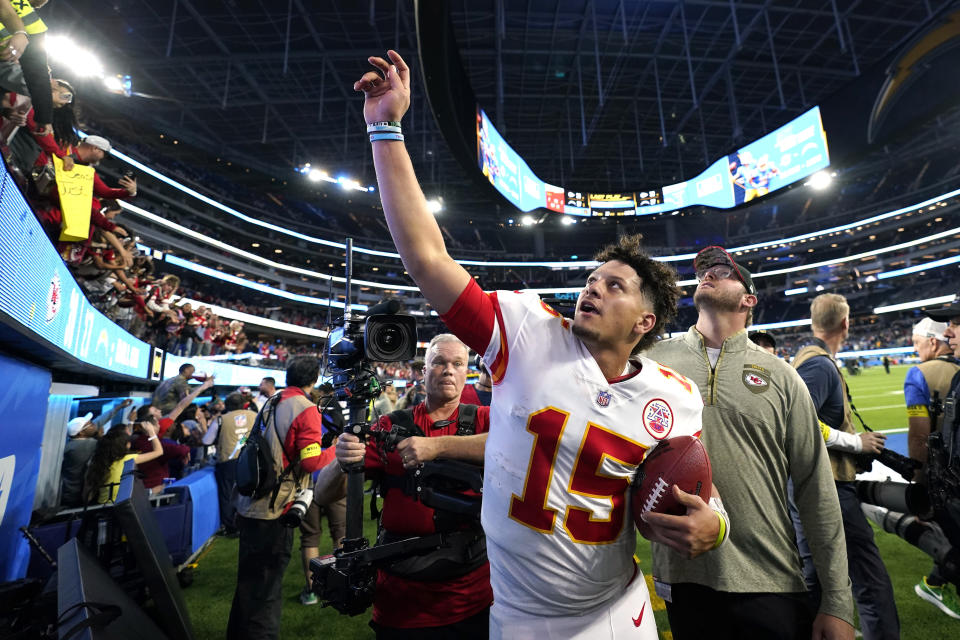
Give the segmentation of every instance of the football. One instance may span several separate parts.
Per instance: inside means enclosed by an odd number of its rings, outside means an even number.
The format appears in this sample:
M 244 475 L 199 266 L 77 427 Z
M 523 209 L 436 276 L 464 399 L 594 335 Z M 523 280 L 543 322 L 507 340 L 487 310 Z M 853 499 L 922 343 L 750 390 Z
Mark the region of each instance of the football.
M 671 486 L 675 484 L 683 491 L 701 496 L 706 502 L 711 495 L 712 473 L 708 455 L 700 439 L 692 436 L 678 436 L 661 442 L 646 457 L 639 467 L 631 489 L 631 503 L 634 520 L 638 529 L 643 536 L 649 538 L 651 534 L 650 526 L 641 519 L 641 513 L 649 511 L 682 516 L 687 509 L 675 499 Z

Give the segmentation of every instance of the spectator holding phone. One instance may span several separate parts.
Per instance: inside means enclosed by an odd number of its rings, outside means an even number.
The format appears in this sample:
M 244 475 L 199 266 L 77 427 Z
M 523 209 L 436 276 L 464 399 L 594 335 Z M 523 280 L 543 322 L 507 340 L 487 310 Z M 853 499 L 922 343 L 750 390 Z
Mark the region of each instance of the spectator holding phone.
M 111 429 L 99 440 L 86 476 L 85 496 L 88 502 L 95 502 L 100 504 L 115 501 L 125 462 L 132 459 L 138 466 L 156 459 L 164 453 L 152 422 L 139 423 L 151 448 L 147 451 L 131 453 L 129 433 L 126 427 L 117 426 Z

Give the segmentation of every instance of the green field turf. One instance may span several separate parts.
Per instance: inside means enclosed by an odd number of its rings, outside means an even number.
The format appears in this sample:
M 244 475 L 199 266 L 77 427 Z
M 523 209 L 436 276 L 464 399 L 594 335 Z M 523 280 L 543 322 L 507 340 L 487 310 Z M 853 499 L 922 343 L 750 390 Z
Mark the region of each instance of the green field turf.
M 950 619 L 914 594 L 913 586 L 932 565 L 926 555 L 891 534 L 877 532 L 877 542 L 893 582 L 904 640 L 945 640 L 960 637 L 960 620 Z M 204 640 L 224 637 L 235 582 L 237 543 L 235 539 L 217 538 L 196 567 L 194 584 L 184 591 L 198 639 Z M 350 618 L 319 606 L 304 607 L 297 600 L 303 581 L 299 558 L 299 537 L 295 543 L 295 553 L 284 579 L 284 603 L 281 638 L 335 638 L 344 640 L 373 637 L 368 625 L 369 614 Z M 875 429 L 904 429 L 907 423 L 900 393 L 907 366 L 893 367 L 888 376 L 880 366 L 848 379 L 855 402 L 869 425 Z M 662 602 L 654 601 L 655 614 L 662 637 L 671 638 Z M 636 551 L 643 570 L 648 573 L 650 565 L 649 544 L 641 538 Z M 325 537 L 321 542 L 321 553 L 328 553 L 332 545 Z M 374 537 L 374 524 L 367 520 L 366 533 L 370 540 Z

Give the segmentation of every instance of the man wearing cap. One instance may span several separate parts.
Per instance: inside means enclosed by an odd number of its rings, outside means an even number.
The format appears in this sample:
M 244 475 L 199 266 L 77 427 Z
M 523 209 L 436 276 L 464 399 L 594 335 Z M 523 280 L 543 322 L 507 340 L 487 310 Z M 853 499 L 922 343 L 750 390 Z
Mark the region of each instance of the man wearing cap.
M 873 531 L 862 512 L 854 481 L 857 473 L 855 454 L 863 453 L 879 454 L 884 445 L 885 435 L 874 432 L 857 433 L 854 427 L 849 392 L 835 359 L 849 332 L 849 305 L 843 296 L 831 292 L 815 296 L 810 307 L 813 336 L 796 354 L 793 364 L 809 391 L 815 407 L 832 468 L 841 510 L 848 558 L 848 571 L 859 613 L 861 631 L 865 640 L 889 639 L 894 640 L 900 638 L 900 626 L 891 582 L 874 540 Z M 803 526 L 794 520 L 805 578 L 815 607 L 819 598 L 819 585 Z
M 755 344 L 772 354 L 776 355 L 776 340 L 772 335 L 764 331 L 756 331 L 748 335 L 750 340 Z
M 724 619 L 729 637 L 800 638 L 853 638 L 853 609 L 841 514 L 828 456 L 810 395 L 795 370 L 748 339 L 747 332 L 758 297 L 750 272 L 719 247 L 709 247 L 698 254 L 693 264 L 699 282 L 693 298 L 700 316 L 685 336 L 660 341 L 645 353 L 691 379 L 699 386 L 704 403 L 702 440 L 711 458 L 714 483 L 721 492 L 732 522 L 745 523 L 732 529 L 727 545 L 691 560 L 661 545 L 653 544 L 653 575 L 658 594 L 664 598 L 675 639 L 714 636 L 716 620 Z M 787 481 L 792 478 L 799 515 L 805 526 L 822 590 L 819 609 L 814 618 L 810 611 L 787 500 Z
M 101 199 L 128 199 L 137 196 L 137 184 L 134 178 L 125 175 L 119 180 L 120 188 L 109 188 L 98 174 L 93 174 L 93 197 L 91 201 L 91 225 L 126 236 L 125 231 L 101 213 Z M 63 160 L 95 167 L 111 149 L 110 142 L 101 136 L 88 136 L 71 150 Z M 59 199 L 59 191 L 54 188 L 47 196 L 33 202 L 36 209 L 36 213 L 48 236 L 55 241 L 59 237 L 62 215 Z M 42 150 L 35 163 L 35 167 L 42 167 L 52 161 Z
M 91 135 L 83 139 L 74 149 L 72 155 L 77 163 L 96 167 L 112 149 L 110 142 L 101 136 Z M 94 177 L 94 199 L 93 203 L 94 209 L 98 211 L 101 207 L 98 198 L 128 199 L 137 196 L 137 186 L 135 178 L 128 176 L 123 176 L 118 182 L 121 188 L 109 188 L 95 172 Z
M 910 457 L 925 463 L 927 459 L 927 439 L 930 433 L 939 430 L 941 418 L 932 424 L 929 408 L 936 394 L 942 402 L 949 392 L 951 380 L 960 368 L 960 363 L 954 355 L 945 333 L 948 328 L 947 322 L 939 322 L 930 317 L 925 317 L 913 326 L 912 343 L 922 363 L 908 369 L 904 383 L 904 393 L 907 410 L 909 430 L 908 441 L 908 449 Z
M 931 433 L 939 431 L 942 425 L 942 415 L 932 416 L 932 408 L 947 398 L 954 377 L 960 369 L 960 364 L 950 342 L 956 340 L 957 328 L 960 324 L 960 305 L 954 305 L 944 309 L 926 312 L 928 316 L 913 326 L 912 337 L 913 343 L 922 363 L 908 369 L 904 383 L 904 393 L 908 419 L 908 452 L 910 457 L 926 464 L 928 457 L 927 439 Z M 914 586 L 915 594 L 933 604 L 949 617 L 960 618 L 960 602 L 949 586 L 939 566 L 935 564 L 930 573 Z
M 102 435 L 104 425 L 108 424 L 122 409 L 132 404 L 132 399 L 126 399 L 109 412 L 103 413 L 94 420 L 92 412 L 75 418 L 67 423 L 68 440 L 65 446 L 61 472 L 61 487 L 60 502 L 63 507 L 78 507 L 83 505 L 82 493 L 84 477 L 88 463 L 96 449 L 97 439 Z

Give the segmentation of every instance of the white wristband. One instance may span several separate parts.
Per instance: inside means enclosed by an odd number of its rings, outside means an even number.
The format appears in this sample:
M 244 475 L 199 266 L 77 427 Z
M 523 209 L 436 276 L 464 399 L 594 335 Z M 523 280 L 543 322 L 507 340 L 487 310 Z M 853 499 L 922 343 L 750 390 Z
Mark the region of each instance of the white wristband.
M 157 436 L 155 435 L 148 437 L 148 441 L 151 441 L 157 439 Z

